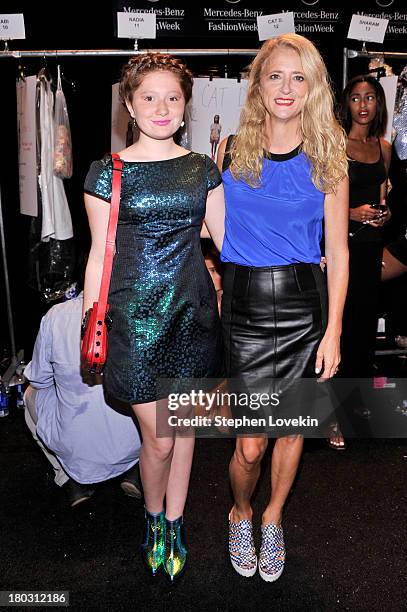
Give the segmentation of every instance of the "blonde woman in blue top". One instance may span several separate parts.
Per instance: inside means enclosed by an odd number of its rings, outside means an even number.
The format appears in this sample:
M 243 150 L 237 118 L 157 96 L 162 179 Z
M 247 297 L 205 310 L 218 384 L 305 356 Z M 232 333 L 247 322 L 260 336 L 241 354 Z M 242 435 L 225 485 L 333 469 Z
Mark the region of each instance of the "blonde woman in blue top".
M 344 133 L 335 120 L 332 95 L 325 66 L 315 46 L 303 36 L 286 34 L 265 42 L 251 65 L 247 97 L 236 136 L 228 147 L 226 139 L 220 145 L 218 165 L 223 171 L 226 206 L 226 232 L 221 255 L 224 263 L 222 318 L 228 377 L 246 379 L 294 379 L 319 376 L 327 380 L 336 373 L 340 359 L 341 320 L 348 279 L 347 221 L 348 215 L 348 184 Z M 253 543 L 251 498 L 260 473 L 260 463 L 267 446 L 267 437 L 238 436 L 230 466 L 230 476 L 234 502 L 229 517 L 229 549 L 232 565 L 239 574 L 248 577 L 254 575 L 258 564 L 261 577 L 270 582 L 276 580 L 284 570 L 285 552 L 281 523 L 283 507 L 295 477 L 303 446 L 303 437 L 298 435 L 277 438 L 273 451 L 271 470 L 272 494 L 262 516 L 262 543 L 258 559 Z M 319 264 L 323 218 L 325 225 L 328 301 L 326 313 L 324 279 Z

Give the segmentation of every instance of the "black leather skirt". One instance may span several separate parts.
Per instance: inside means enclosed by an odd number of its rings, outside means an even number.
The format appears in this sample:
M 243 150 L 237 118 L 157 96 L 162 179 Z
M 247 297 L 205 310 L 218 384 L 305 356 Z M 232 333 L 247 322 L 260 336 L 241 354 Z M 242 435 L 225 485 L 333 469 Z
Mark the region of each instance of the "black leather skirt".
M 226 373 L 229 378 L 248 378 L 252 377 L 264 379 L 314 377 L 316 352 L 326 326 L 327 312 L 327 295 L 325 277 L 319 266 L 314 264 L 296 264 L 284 266 L 262 267 L 250 267 L 226 263 L 223 278 L 222 318 Z

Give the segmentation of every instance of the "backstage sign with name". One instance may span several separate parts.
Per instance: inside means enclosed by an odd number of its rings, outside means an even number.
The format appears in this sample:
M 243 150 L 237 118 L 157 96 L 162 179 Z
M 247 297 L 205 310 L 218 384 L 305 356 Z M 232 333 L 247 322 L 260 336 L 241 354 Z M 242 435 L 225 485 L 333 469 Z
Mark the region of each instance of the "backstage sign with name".
M 405 0 L 358 0 L 353 7 L 352 13 L 356 13 L 364 16 L 368 18 L 379 19 L 385 19 L 389 20 L 384 41 L 384 45 L 388 40 L 406 40 L 407 32 L 407 12 Z
M 194 19 L 194 9 L 186 2 L 180 2 L 176 0 L 117 0 L 116 4 L 118 12 L 129 13 L 134 12 L 155 14 L 156 18 L 156 34 L 157 38 L 164 37 L 183 36 L 181 37 L 196 36 L 195 32 L 189 30 Z
M 157 37 L 204 37 L 208 39 L 215 37 L 224 38 L 246 38 L 249 46 L 258 43 L 257 18 L 270 13 L 270 8 L 266 9 L 264 4 L 256 6 L 256 2 L 249 0 L 212 0 L 196 0 L 192 2 L 179 0 L 117 0 L 116 9 L 123 12 L 148 12 L 156 14 L 157 24 Z M 318 0 L 298 0 L 273 7 L 273 13 L 293 12 L 296 32 L 312 38 L 330 36 L 337 33 L 339 26 L 343 31 L 343 25 L 346 18 L 343 10 L 327 8 L 326 2 Z M 329 0 L 329 4 L 334 4 L 333 0 Z

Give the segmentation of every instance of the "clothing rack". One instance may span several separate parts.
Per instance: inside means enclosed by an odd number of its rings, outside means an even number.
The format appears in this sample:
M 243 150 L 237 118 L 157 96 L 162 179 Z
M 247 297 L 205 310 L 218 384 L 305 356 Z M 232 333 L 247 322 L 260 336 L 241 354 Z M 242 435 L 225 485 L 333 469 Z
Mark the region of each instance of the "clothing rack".
M 16 59 L 34 57 L 44 58 L 75 57 L 97 57 L 132 56 L 148 52 L 167 53 L 177 56 L 203 56 L 207 55 L 230 56 L 255 56 L 259 49 L 147 49 L 143 50 L 133 49 L 124 50 L 116 49 L 94 49 L 92 50 L 7 50 L 0 51 L 0 58 L 14 58 Z
M 0 59 L 11 59 L 18 60 L 22 58 L 52 58 L 57 59 L 63 57 L 125 57 L 137 55 L 147 52 L 168 53 L 175 56 L 206 56 L 210 55 L 231 57 L 236 56 L 255 56 L 259 49 L 151 49 L 139 50 L 136 40 L 133 49 L 100 49 L 78 50 L 13 50 L 9 48 L 7 42 L 0 54 Z M 12 359 L 11 364 L 2 379 L 7 388 L 15 375 L 16 370 L 23 360 L 23 351 L 16 352 L 14 325 L 11 304 L 11 298 L 7 264 L 3 215 L 0 196 L 0 237 L 4 275 L 5 291 Z
M 382 56 L 387 59 L 405 59 L 407 62 L 407 53 L 403 52 L 383 51 L 379 50 L 373 51 L 348 49 L 346 46 L 343 50 L 343 73 L 342 90 L 345 87 L 348 80 L 348 60 L 353 59 L 359 57 L 368 59 L 373 57 Z

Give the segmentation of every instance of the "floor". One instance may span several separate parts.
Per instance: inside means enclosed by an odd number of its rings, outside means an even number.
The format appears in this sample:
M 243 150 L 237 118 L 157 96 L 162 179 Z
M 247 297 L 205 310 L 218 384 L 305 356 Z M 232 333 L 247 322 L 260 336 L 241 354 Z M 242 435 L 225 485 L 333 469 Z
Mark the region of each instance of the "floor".
M 407 595 L 406 556 L 407 551 L 406 506 L 407 439 L 352 439 L 343 453 L 330 449 L 324 440 L 307 440 L 299 474 L 285 511 L 284 522 L 287 556 L 286 570 L 275 584 L 264 583 L 258 575 L 250 579 L 239 577 L 230 565 L 227 552 L 227 517 L 231 504 L 227 470 L 234 443 L 229 439 L 198 439 L 185 520 L 189 552 L 189 567 L 180 582 L 171 587 L 161 574 L 153 579 L 146 575 L 138 553 L 143 525 L 143 503 L 124 495 L 116 480 L 99 485 L 92 499 L 73 509 L 68 507 L 64 492 L 54 485 L 50 468 L 26 429 L 22 410 L 13 408 L 8 416 L 0 420 L 0 467 L 2 475 L 0 489 L 2 520 L 0 524 L 1 555 L 0 590 L 64 590 L 70 592 L 70 607 L 74 610 L 231 610 L 317 611 L 334 610 L 406 610 Z M 260 517 L 269 493 L 270 442 L 253 504 L 256 539 L 258 543 Z M 395 417 L 406 424 L 407 418 L 399 414 Z

